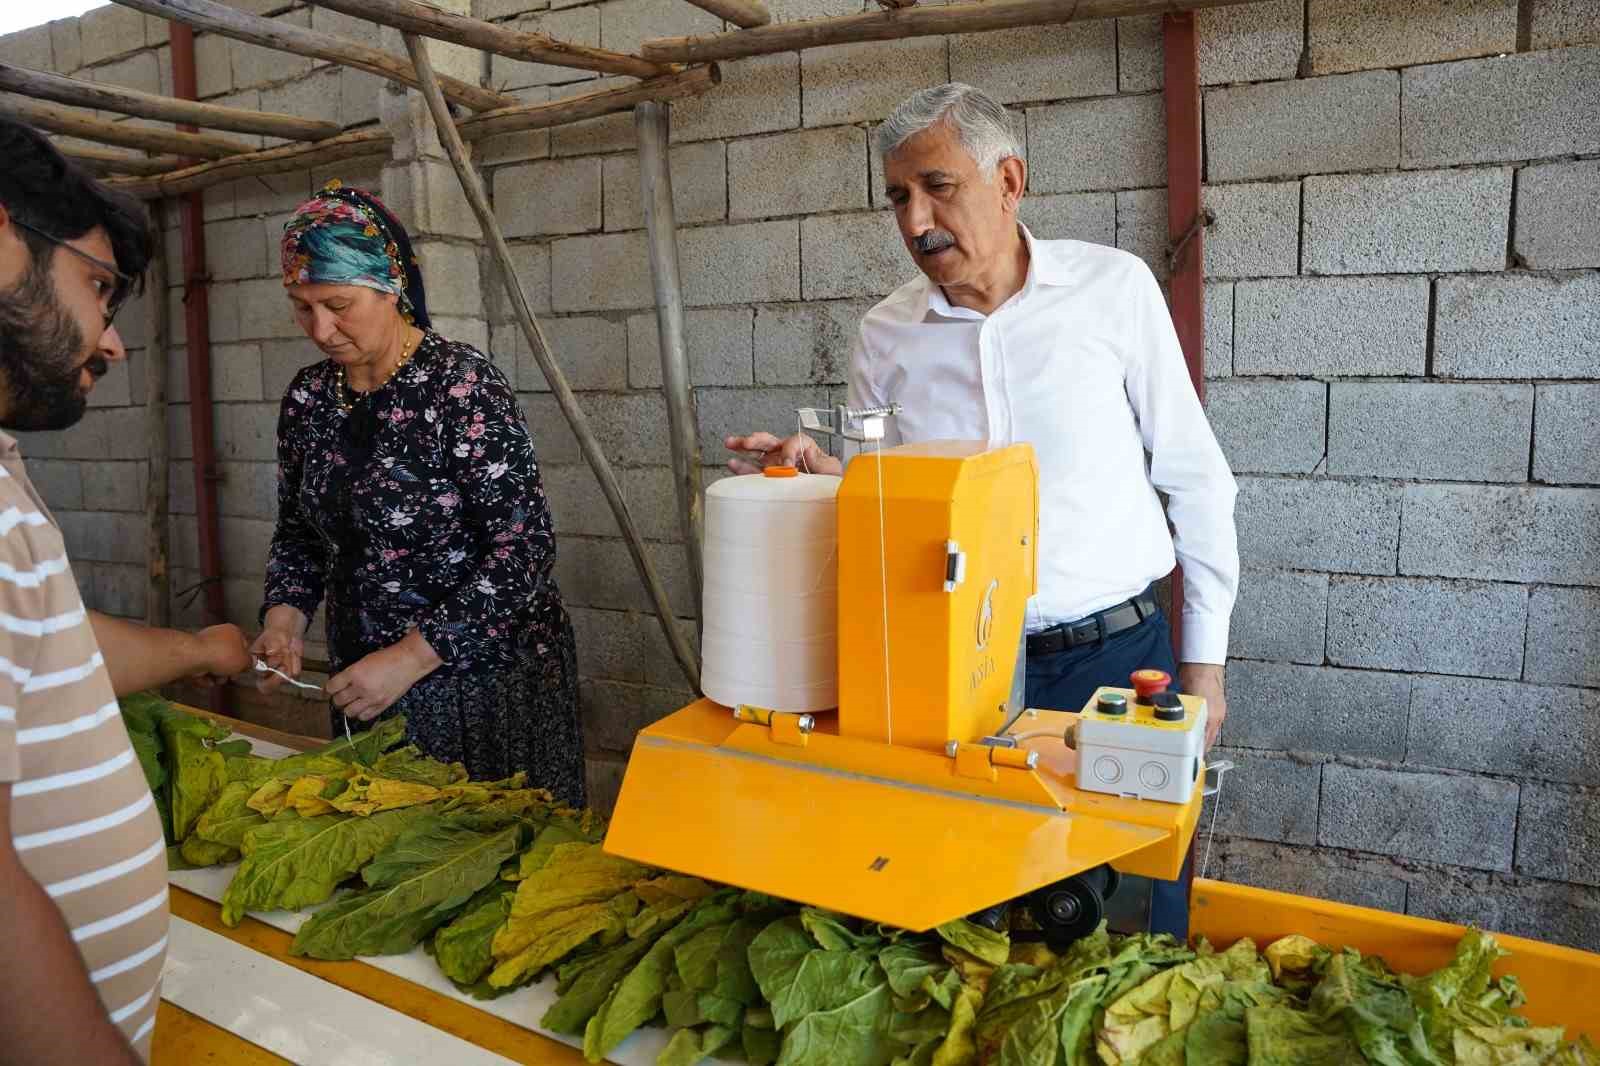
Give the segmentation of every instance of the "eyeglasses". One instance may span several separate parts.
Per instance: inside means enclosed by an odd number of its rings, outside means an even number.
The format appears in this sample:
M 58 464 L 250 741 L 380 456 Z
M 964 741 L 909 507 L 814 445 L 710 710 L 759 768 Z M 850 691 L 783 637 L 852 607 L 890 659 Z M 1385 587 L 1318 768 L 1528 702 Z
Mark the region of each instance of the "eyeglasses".
M 33 233 L 43 239 L 68 251 L 95 266 L 110 273 L 116 280 L 103 313 L 106 330 L 110 328 L 116 315 L 132 291 L 136 279 L 110 264 L 75 247 L 64 240 L 12 216 L 11 221 L 19 227 Z

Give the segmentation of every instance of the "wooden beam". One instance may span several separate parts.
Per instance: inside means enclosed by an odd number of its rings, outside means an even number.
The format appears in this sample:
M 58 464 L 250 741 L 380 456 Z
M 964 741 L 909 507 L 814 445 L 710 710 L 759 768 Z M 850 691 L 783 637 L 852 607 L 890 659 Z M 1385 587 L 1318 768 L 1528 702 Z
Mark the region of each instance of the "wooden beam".
M 57 149 L 96 175 L 124 175 L 147 176 L 163 174 L 185 165 L 186 161 L 177 156 L 162 156 L 154 157 L 75 146 L 58 144 Z
M 338 135 L 343 129 L 335 123 L 182 100 L 108 85 L 104 85 L 0 62 L 0 88 L 34 98 L 156 120 L 288 139 L 319 140 Z
M 405 60 L 381 50 L 288 23 L 251 15 L 212 0 L 113 0 L 122 6 L 245 42 L 359 69 L 413 88 L 419 88 L 415 72 Z M 440 79 L 447 98 L 477 112 L 513 105 L 518 102 L 514 96 L 493 92 L 454 78 Z
M 413 0 L 311 0 L 316 5 L 412 33 L 486 51 L 514 59 L 613 74 L 646 78 L 672 72 L 671 65 L 652 63 L 635 56 L 558 41 L 543 33 L 523 31 L 453 13 Z
M 844 43 L 978 32 L 1035 25 L 1154 14 L 1253 3 L 1260 0 L 998 0 L 988 3 L 966 3 L 940 7 L 914 7 L 848 16 L 781 23 L 710 35 L 648 39 L 640 51 L 646 59 L 664 62 L 696 62 L 739 58 Z
M 46 131 L 111 145 L 157 152 L 171 153 L 192 158 L 216 159 L 254 151 L 255 147 L 248 142 L 206 134 L 188 133 L 159 129 L 129 122 L 120 123 L 104 121 L 83 112 L 44 104 L 32 103 L 13 95 L 0 95 L 0 113 Z
M 610 506 L 657 615 L 662 631 L 686 678 L 697 692 L 699 687 L 699 666 L 676 620 L 663 585 L 625 501 L 618 480 L 575 395 L 567 381 L 529 305 L 511 253 L 478 174 L 467 159 L 465 145 L 432 72 L 423 39 L 408 32 L 403 36 L 441 141 L 458 176 L 458 180 L 489 244 L 518 324 Z
M 159 199 L 150 205 L 152 229 L 157 242 L 145 276 L 146 343 L 144 348 L 146 431 L 148 446 L 145 513 L 146 519 L 147 597 L 146 624 L 163 628 L 170 624 L 171 597 L 170 592 L 169 496 L 170 478 L 168 437 L 167 382 L 169 327 L 167 316 L 167 290 L 168 266 L 166 262 L 164 218 L 165 206 Z
M 760 0 L 688 0 L 692 5 L 714 14 L 742 28 L 752 28 L 771 23 L 771 14 Z
M 108 184 L 142 197 L 178 195 L 244 177 L 290 172 L 366 156 L 388 154 L 393 140 L 383 129 L 363 129 L 320 142 L 284 146 L 193 166 L 153 178 L 109 179 Z M 524 105 L 482 113 L 462 120 L 458 125 L 462 138 L 468 141 L 499 134 L 544 128 L 627 110 L 644 100 L 667 100 L 701 94 L 720 82 L 720 70 L 712 64 L 614 89 L 592 92 L 546 104 Z

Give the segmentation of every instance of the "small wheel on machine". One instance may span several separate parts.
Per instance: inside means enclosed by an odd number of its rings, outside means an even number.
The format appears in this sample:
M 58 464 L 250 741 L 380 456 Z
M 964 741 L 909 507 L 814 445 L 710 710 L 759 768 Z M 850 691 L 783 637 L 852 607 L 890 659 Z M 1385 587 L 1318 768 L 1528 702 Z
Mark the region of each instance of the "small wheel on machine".
M 1052 950 L 1060 951 L 1097 929 L 1104 916 L 1104 899 L 1100 891 L 1091 881 L 1080 876 L 1074 876 L 1036 891 L 1028 899 L 1029 909 L 1043 934 L 1046 943 Z
M 1108 901 L 1116 895 L 1122 884 L 1122 877 L 1121 872 L 1108 865 L 1104 867 L 1106 878 L 1105 883 L 1101 889 L 1102 899 Z

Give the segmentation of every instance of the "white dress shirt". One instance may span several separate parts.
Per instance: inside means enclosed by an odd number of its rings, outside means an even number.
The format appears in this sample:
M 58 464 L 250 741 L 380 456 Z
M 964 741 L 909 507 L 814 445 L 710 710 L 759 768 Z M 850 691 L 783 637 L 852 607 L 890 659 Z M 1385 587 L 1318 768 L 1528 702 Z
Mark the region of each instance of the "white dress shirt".
M 1114 248 L 1073 240 L 1041 241 L 1020 227 L 1031 254 L 1025 286 L 990 315 L 951 305 L 940 288 L 922 275 L 891 293 L 863 317 L 851 359 L 849 401 L 853 407 L 898 402 L 904 411 L 888 423 L 885 445 L 934 439 L 981 439 L 996 447 L 1024 441 L 1035 448 L 1040 472 L 1039 590 L 1028 606 L 1028 632 L 1077 619 L 1130 598 L 1172 570 L 1175 558 L 1183 563 L 1182 662 L 1224 663 L 1239 568 L 1233 511 L 1237 486 L 1195 394 L 1162 292 L 1143 260 Z M 1169 496 L 1165 514 L 1156 490 Z

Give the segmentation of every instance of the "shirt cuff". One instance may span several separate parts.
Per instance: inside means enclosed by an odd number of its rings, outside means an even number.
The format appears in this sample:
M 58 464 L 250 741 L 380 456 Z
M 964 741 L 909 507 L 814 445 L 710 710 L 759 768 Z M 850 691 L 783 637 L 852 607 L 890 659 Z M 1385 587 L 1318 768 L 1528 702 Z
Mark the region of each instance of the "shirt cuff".
M 1182 614 L 1182 627 L 1180 663 L 1197 663 L 1222 665 L 1226 663 L 1229 631 L 1229 619 L 1198 612 L 1192 613 L 1186 610 Z

